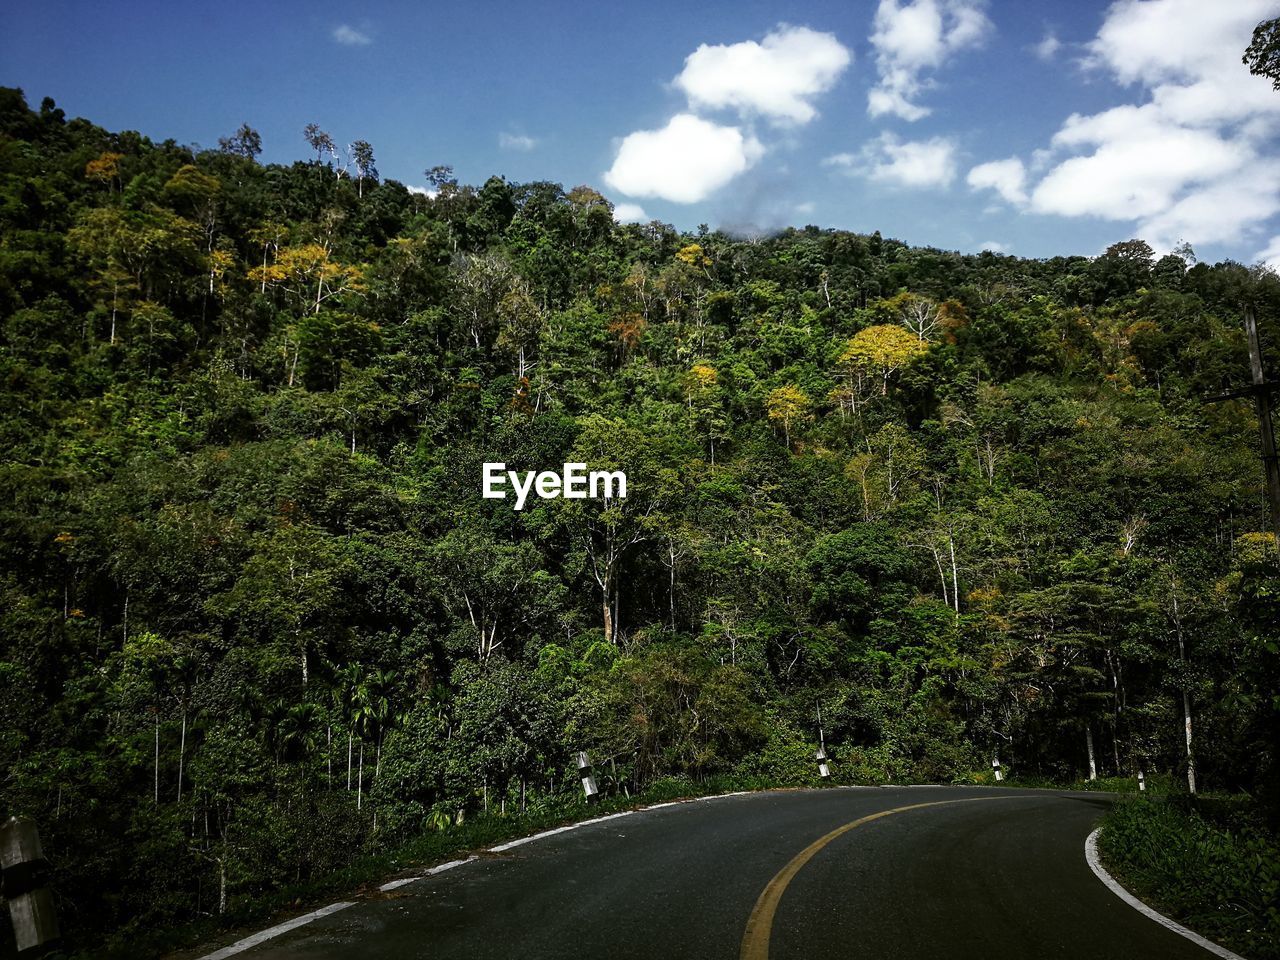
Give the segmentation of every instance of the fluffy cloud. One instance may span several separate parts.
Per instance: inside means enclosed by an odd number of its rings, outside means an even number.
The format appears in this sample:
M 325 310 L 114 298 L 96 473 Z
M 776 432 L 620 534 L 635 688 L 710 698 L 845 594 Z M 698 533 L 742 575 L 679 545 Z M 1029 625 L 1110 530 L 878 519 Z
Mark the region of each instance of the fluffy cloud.
M 721 126 L 688 113 L 677 114 L 663 129 L 632 132 L 622 140 L 612 167 L 604 176 L 607 185 L 626 195 L 637 197 L 655 197 L 679 203 L 699 202 L 751 167 L 764 151 L 756 137 L 734 126 Z
M 623 202 L 615 205 L 613 214 L 616 223 L 645 223 L 650 219 L 641 206 L 636 204 Z
M 504 150 L 523 152 L 529 152 L 537 146 L 537 139 L 524 135 L 502 132 L 498 138 L 499 147 Z
M 683 70 L 673 81 L 675 86 L 686 94 L 691 108 L 735 109 L 745 114 L 759 114 L 774 121 L 805 124 L 817 115 L 811 99 L 831 89 L 852 60 L 852 54 L 833 35 L 802 27 L 781 25 L 760 42 L 746 41 L 729 45 L 702 45 L 686 58 Z
M 1046 175 L 1032 194 L 1032 208 L 1038 212 L 1074 216 L 1089 215 L 1117 219 L 1142 219 L 1166 210 L 1186 187 L 1210 183 L 1224 176 L 1237 173 L 1253 154 L 1249 146 L 1226 140 L 1214 131 L 1188 128 L 1166 122 L 1146 108 L 1122 107 L 1089 117 L 1071 116 L 1053 139 L 1053 145 L 1070 150 L 1082 148 L 1092 151 L 1063 160 Z
M 876 65 L 881 79 L 868 95 L 868 111 L 872 117 L 891 113 L 909 121 L 919 120 L 931 112 L 913 101 L 930 83 L 920 77 L 926 71 L 938 68 L 959 51 L 980 45 L 993 28 L 983 9 L 983 0 L 912 0 L 904 4 L 897 0 L 881 0 L 874 19 L 871 42 L 876 51 Z
M 1047 62 L 1052 60 L 1062 46 L 1061 42 L 1053 31 L 1051 30 L 1046 32 L 1043 38 L 1033 48 L 1036 55 L 1039 59 Z
M 1027 175 L 1023 162 L 1017 156 L 1008 159 L 981 164 L 971 169 L 967 177 L 967 182 L 974 190 L 993 189 L 1008 202 L 1019 205 L 1027 200 L 1025 188 Z
M 347 24 L 341 24 L 332 31 L 331 36 L 334 41 L 340 44 L 350 46 L 364 46 L 372 43 L 372 38 L 367 34 Z
M 891 133 L 885 133 L 865 147 L 861 155 L 843 153 L 826 158 L 823 163 L 878 182 L 905 188 L 936 188 L 948 186 L 956 175 L 956 146 L 951 140 L 939 137 L 921 141 L 903 141 Z
M 1280 272 L 1280 234 L 1272 237 L 1267 246 L 1256 254 L 1255 261 L 1263 264 L 1273 270 Z
M 971 170 L 968 183 L 976 189 L 988 188 L 1034 212 L 1072 217 L 1089 216 L 1136 223 L 1136 230 L 1157 248 L 1170 249 L 1182 238 L 1197 244 L 1236 241 L 1280 210 L 1280 175 L 1275 172 L 1273 136 L 1280 127 L 1280 101 L 1266 79 L 1250 76 L 1239 59 L 1256 23 L 1275 13 L 1275 0 L 1237 0 L 1230 4 L 1212 4 L 1194 0 L 1117 0 L 1109 9 L 1102 27 L 1088 48 L 1086 65 L 1142 92 L 1141 100 L 1090 115 L 1071 114 L 1054 136 L 1047 151 L 1037 151 L 1037 165 L 1045 171 L 1038 183 L 1028 189 L 1011 160 L 985 164 Z

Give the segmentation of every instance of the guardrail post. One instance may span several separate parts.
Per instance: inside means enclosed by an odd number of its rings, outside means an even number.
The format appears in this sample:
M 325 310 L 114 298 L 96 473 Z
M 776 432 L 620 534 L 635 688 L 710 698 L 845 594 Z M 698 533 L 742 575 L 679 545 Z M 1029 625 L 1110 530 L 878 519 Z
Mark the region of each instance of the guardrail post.
M 48 887 L 49 864 L 44 855 L 36 823 L 29 817 L 12 817 L 0 827 L 0 890 L 7 901 L 19 958 L 40 956 L 52 948 L 60 937 L 52 891 Z
M 598 799 L 599 791 L 592 770 L 592 765 L 586 752 L 581 750 L 577 755 L 577 767 L 586 799 L 589 803 Z

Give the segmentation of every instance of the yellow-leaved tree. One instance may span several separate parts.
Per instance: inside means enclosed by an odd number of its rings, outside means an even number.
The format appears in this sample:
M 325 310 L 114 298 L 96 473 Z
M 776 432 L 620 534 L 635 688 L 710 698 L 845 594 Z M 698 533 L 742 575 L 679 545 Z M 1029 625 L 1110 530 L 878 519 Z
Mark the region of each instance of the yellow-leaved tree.
M 839 362 L 852 387 L 854 382 L 872 375 L 879 378 L 881 395 L 886 394 L 889 380 L 892 375 L 928 351 L 929 345 L 901 326 L 894 324 L 883 324 L 866 328 L 850 339 L 840 357 Z
M 792 425 L 808 418 L 811 404 L 810 398 L 795 385 L 788 384 L 772 390 L 766 400 L 766 410 L 768 417 L 772 422 L 782 425 L 787 445 L 790 447 L 790 430 Z

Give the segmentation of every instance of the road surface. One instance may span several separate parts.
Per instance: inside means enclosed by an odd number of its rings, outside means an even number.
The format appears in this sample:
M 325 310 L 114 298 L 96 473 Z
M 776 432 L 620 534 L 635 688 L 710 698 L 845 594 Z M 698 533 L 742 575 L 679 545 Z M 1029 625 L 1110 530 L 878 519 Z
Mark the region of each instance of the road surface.
M 1085 839 L 1106 807 L 1107 799 L 1089 794 L 968 787 L 886 787 L 767 792 L 673 805 L 598 822 L 491 854 L 345 907 L 235 953 L 245 960 L 568 958 L 774 960 L 992 958 L 1114 958 L 1118 960 L 1205 960 L 1209 953 L 1126 905 L 1092 873 L 1084 858 Z

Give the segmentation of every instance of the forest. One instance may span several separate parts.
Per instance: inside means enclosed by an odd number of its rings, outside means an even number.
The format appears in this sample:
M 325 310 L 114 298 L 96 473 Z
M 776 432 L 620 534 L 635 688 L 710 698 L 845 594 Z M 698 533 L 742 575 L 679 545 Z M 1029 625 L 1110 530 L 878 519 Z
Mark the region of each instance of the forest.
M 838 783 L 985 782 L 996 759 L 1015 783 L 1163 776 L 1172 790 L 1244 792 L 1274 807 L 1280 794 L 1280 585 L 1252 400 L 1210 401 L 1250 382 L 1242 309 L 1256 309 L 1269 371 L 1280 377 L 1280 278 L 1267 270 L 1121 239 L 1097 257 L 968 255 L 816 226 L 751 237 L 615 222 L 611 204 L 591 186 L 457 180 L 447 165 L 428 166 L 424 190 L 378 176 L 373 145 L 306 127 L 292 165 L 260 164 L 261 137 L 247 124 L 209 149 L 105 129 L 3 88 L 0 110 L 0 818 L 23 812 L 40 822 L 68 943 L 76 949 L 229 913 L 269 891 L 340 871 L 359 857 L 473 820 L 582 806 L 573 756 L 588 750 L 606 796 L 633 796 L 658 783 L 816 784 L 819 723 Z M 480 494 L 485 462 L 538 471 L 572 462 L 627 474 L 626 499 L 530 499 L 521 511 Z

